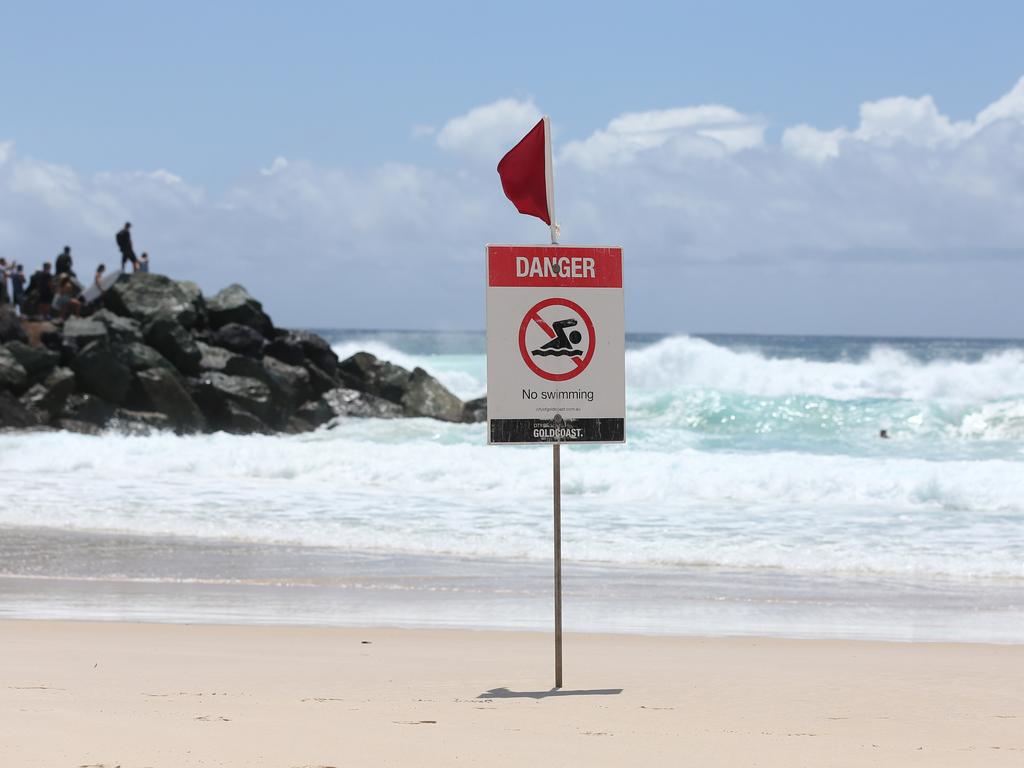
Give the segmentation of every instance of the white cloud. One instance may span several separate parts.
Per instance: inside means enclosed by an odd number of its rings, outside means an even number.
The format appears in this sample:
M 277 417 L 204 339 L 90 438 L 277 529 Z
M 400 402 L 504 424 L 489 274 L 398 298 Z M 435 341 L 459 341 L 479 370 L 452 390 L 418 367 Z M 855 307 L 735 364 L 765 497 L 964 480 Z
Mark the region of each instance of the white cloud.
M 289 164 L 286 158 L 279 156 L 277 156 L 268 167 L 260 169 L 260 173 L 265 176 L 270 176 L 282 171 L 287 168 Z
M 973 330 L 971 317 L 987 317 L 984 332 L 1018 336 L 1024 324 L 1024 307 L 1013 289 L 1024 279 L 1024 84 L 964 121 L 952 121 L 929 97 L 883 99 L 863 105 L 858 127 L 823 130 L 807 125 L 789 127 L 779 143 L 765 141 L 763 120 L 720 105 L 623 114 L 589 136 L 557 146 L 557 208 L 565 242 L 616 242 L 626 246 L 630 267 L 628 308 L 638 327 L 672 329 L 685 318 L 700 329 L 772 330 L 775 318 L 791 318 L 790 331 L 938 330 L 933 317 L 913 326 L 914 307 L 928 301 L 955 329 Z M 210 292 L 236 280 L 248 285 L 283 322 L 366 327 L 482 327 L 482 252 L 484 242 L 542 242 L 547 229 L 539 221 L 518 215 L 502 195 L 493 164 L 540 116 L 533 103 L 504 99 L 452 119 L 438 135 L 438 144 L 457 153 L 446 166 L 385 163 L 364 169 L 332 168 L 278 157 L 215 198 L 168 171 L 89 175 L 22 156 L 9 142 L 0 144 L 0 253 L 33 265 L 71 243 L 78 263 L 115 260 L 114 231 L 130 218 L 138 245 L 152 253 L 155 268 L 200 282 Z M 870 305 L 876 292 L 892 291 L 893 301 Z M 819 323 L 822 315 L 848 318 L 836 326 Z
M 954 121 L 940 112 L 932 97 L 927 95 L 917 98 L 899 96 L 863 103 L 860 108 L 860 123 L 853 131 L 844 128 L 822 131 L 805 124 L 792 127 L 785 131 L 782 138 L 782 147 L 794 154 L 817 161 L 838 157 L 844 146 L 859 142 L 885 147 L 900 143 L 930 149 L 955 147 L 968 140 L 988 126 L 1002 120 L 1024 120 L 1024 76 L 1011 91 L 984 109 L 971 121 Z
M 569 142 L 561 152 L 560 158 L 588 170 L 629 163 L 651 150 L 666 149 L 670 155 L 679 158 L 698 156 L 720 156 L 759 146 L 763 143 L 764 126 L 760 121 L 728 107 L 717 105 L 700 106 L 624 114 L 612 120 L 605 129 L 597 131 L 585 140 Z
M 467 154 L 482 159 L 494 159 L 495 163 L 506 152 L 543 116 L 532 100 L 523 101 L 511 98 L 505 98 L 473 109 L 448 121 L 437 134 L 437 143 L 443 150 Z
M 1024 77 L 1020 77 L 1013 89 L 980 112 L 975 122 L 978 127 L 984 127 L 999 120 L 1007 119 L 1024 120 Z

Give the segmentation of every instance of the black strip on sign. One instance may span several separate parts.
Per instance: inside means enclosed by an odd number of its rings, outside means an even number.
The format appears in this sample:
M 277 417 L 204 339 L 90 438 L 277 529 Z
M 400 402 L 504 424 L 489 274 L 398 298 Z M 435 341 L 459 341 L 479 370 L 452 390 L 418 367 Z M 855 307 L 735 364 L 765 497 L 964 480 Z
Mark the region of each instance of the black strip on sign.
M 490 443 L 549 443 L 624 442 L 624 419 L 595 418 L 565 419 L 558 418 L 557 420 L 531 419 L 489 419 Z

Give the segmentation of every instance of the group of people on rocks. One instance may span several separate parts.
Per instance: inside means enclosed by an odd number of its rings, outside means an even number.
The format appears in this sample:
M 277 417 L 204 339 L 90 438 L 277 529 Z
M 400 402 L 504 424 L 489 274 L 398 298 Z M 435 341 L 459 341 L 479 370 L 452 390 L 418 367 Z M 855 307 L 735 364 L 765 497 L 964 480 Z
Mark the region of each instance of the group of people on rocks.
M 98 265 L 91 286 L 83 286 L 75 272 L 70 246 L 65 246 L 52 265 L 48 260 L 27 281 L 23 264 L 0 257 L 0 304 L 11 303 L 24 315 L 30 316 L 66 318 L 71 315 L 80 315 L 83 307 L 99 298 L 111 282 L 106 273 L 106 266 L 102 263 Z M 149 272 L 149 257 L 147 253 L 135 254 L 131 238 L 131 224 L 127 221 L 123 228 L 117 232 L 115 239 L 121 254 L 121 268 L 118 274 L 126 269 L 126 265 L 131 261 L 133 272 Z

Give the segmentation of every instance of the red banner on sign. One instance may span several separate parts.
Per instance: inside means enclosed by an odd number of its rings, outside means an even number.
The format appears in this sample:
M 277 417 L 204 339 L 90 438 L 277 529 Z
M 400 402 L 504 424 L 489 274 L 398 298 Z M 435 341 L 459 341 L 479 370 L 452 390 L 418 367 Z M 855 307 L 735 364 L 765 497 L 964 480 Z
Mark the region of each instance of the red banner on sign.
M 490 245 L 488 249 L 488 285 L 494 287 L 529 287 L 622 288 L 622 248 L 605 247 L 547 246 L 518 246 Z

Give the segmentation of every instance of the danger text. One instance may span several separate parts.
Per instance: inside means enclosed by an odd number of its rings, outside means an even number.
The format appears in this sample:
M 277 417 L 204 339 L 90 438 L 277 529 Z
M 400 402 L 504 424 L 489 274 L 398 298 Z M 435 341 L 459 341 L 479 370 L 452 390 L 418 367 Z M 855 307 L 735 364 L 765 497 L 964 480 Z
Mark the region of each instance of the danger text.
M 520 278 L 533 277 L 589 279 L 595 278 L 595 262 L 593 258 L 587 257 L 570 257 L 566 256 L 552 257 L 536 257 L 516 256 L 516 276 Z

